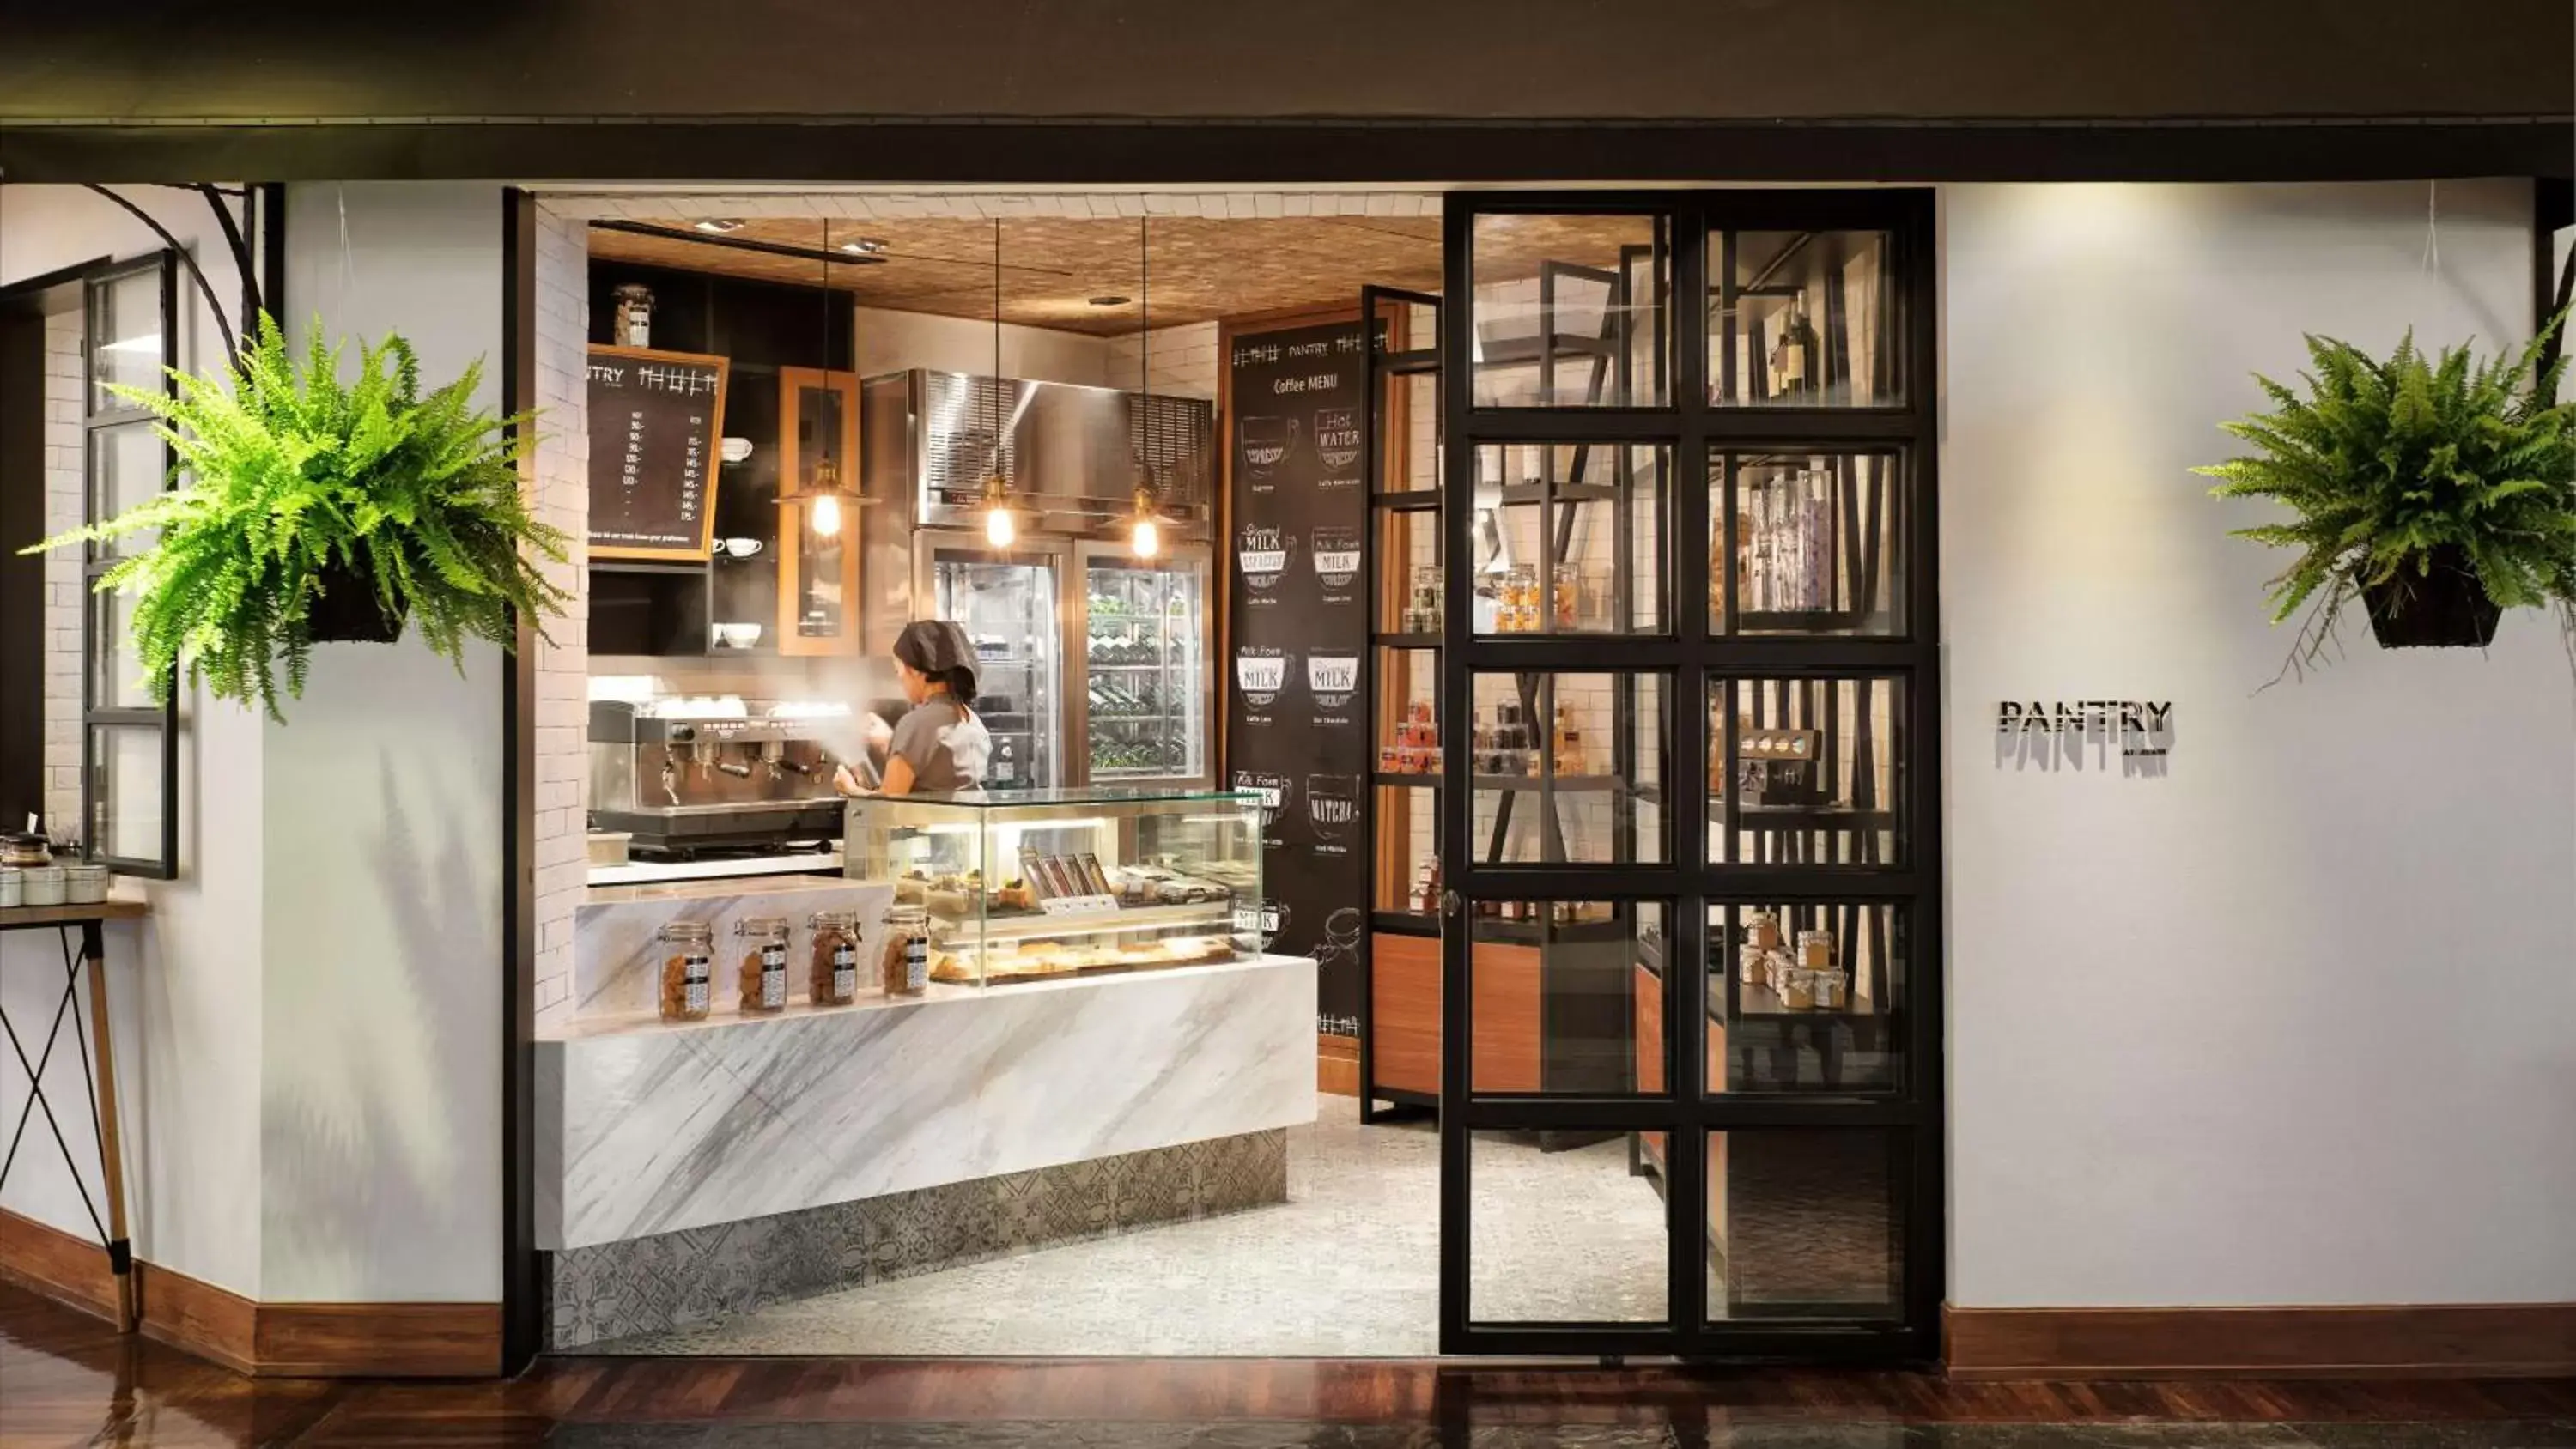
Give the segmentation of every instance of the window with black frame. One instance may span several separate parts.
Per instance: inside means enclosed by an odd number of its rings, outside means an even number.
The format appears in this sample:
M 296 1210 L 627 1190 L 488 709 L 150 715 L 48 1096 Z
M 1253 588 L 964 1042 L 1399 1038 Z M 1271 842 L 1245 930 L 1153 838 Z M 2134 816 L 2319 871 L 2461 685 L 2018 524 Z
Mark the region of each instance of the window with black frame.
M 93 589 L 100 575 L 154 540 L 140 534 L 86 546 L 82 674 L 82 835 L 91 853 L 119 874 L 171 879 L 177 865 L 176 688 L 167 703 L 156 703 L 133 638 L 133 597 Z M 176 255 L 167 252 L 93 276 L 84 287 L 83 520 L 91 524 L 116 515 L 168 488 L 173 458 L 150 412 L 114 390 L 119 387 L 167 391 L 176 361 Z

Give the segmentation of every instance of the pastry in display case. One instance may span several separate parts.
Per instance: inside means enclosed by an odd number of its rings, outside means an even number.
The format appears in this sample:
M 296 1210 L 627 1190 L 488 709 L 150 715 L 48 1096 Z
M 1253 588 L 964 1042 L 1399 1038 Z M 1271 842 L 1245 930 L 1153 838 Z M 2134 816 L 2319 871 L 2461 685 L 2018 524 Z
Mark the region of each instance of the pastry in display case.
M 1219 964 L 1256 955 L 1258 938 L 1237 932 L 1238 913 L 1253 919 L 1262 896 L 1259 796 L 1239 791 L 1080 787 L 1013 792 L 856 798 L 846 807 L 845 870 L 852 877 L 893 882 L 897 908 L 918 908 L 925 916 L 929 981 L 956 986 L 990 986 L 1094 973 Z

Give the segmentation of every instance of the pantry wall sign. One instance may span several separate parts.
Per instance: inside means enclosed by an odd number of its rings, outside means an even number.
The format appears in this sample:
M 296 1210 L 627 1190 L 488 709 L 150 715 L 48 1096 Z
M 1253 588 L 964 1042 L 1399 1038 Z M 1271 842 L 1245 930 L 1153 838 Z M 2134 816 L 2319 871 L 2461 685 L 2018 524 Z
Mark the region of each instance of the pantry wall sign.
M 2169 753 L 2173 730 L 2173 705 L 2171 701 L 2089 699 L 2083 700 L 2005 700 L 1997 704 L 1996 729 L 1999 740 L 2012 741 L 2046 737 L 2089 743 L 2117 744 L 2124 758 L 2161 758 Z

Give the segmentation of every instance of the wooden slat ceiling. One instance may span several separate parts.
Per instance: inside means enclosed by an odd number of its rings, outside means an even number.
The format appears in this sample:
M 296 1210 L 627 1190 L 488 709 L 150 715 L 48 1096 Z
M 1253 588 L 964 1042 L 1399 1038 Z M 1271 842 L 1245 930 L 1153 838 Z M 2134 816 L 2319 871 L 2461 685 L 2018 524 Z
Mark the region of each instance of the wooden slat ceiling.
M 1440 221 L 1435 217 L 1338 217 L 1269 219 L 1155 218 L 1148 223 L 1151 323 L 1155 328 L 1294 309 L 1356 303 L 1359 287 L 1369 283 L 1433 292 L 1440 290 Z M 951 219 L 846 221 L 748 219 L 728 237 L 825 251 L 860 237 L 885 243 L 873 264 L 841 259 L 829 267 L 829 285 L 852 292 L 860 305 L 990 321 L 994 315 L 995 222 Z M 1109 336 L 1136 330 L 1140 292 L 1139 222 L 1132 218 L 1033 218 L 1000 221 L 1001 311 L 1007 323 Z M 1540 255 L 1597 266 L 1614 263 L 1620 243 L 1644 241 L 1647 223 L 1623 218 L 1493 217 L 1480 230 L 1478 273 L 1486 279 L 1526 273 Z M 811 286 L 827 280 L 823 262 L 707 244 L 675 219 L 670 236 L 591 228 L 593 256 Z M 1124 305 L 1094 306 L 1092 297 L 1125 296 Z

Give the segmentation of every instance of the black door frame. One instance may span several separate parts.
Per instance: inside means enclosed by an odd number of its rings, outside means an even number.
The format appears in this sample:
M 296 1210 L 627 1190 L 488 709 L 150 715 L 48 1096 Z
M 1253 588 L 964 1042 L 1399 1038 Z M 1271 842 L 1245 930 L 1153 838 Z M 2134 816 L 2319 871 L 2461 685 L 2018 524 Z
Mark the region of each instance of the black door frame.
M 1440 343 L 1445 360 L 1474 357 L 1473 236 L 1480 215 L 1547 213 L 1667 218 L 1671 260 L 1661 303 L 1671 367 L 1663 406 L 1586 408 L 1478 408 L 1471 365 L 1447 365 L 1440 374 L 1444 559 L 1472 560 L 1478 446 L 1499 443 L 1661 443 L 1673 450 L 1664 553 L 1671 605 L 1665 634 L 1473 636 L 1473 570 L 1446 569 L 1439 709 L 1445 736 L 1438 840 L 1449 883 L 1443 906 L 1440 1341 L 1444 1354 L 1631 1355 L 1817 1362 L 1919 1362 L 1936 1356 L 1944 1271 L 1937 524 L 1937 376 L 1933 194 L 1927 189 L 1750 190 L 1452 193 L 1444 210 L 1444 296 Z M 1902 1091 L 1880 1096 L 1710 1094 L 1698 1090 L 1708 1019 L 1708 929 L 1710 906 L 1828 900 L 1895 901 L 1905 913 Z M 1667 1134 L 1667 1319 L 1660 1324 L 1482 1323 L 1469 1319 L 1471 1134 L 1485 1130 L 1659 1132 Z M 1477 1094 L 1472 1085 L 1472 904 L 1486 900 L 1666 902 L 1665 1095 Z M 1476 673 L 1561 671 L 1664 674 L 1670 802 L 1663 864 L 1480 864 L 1466 738 Z M 1905 632 L 1893 637 L 1748 638 L 1711 632 L 1709 612 L 1710 456 L 1751 447 L 1842 448 L 1879 444 L 1907 451 L 1900 506 Z M 1907 680 L 1896 748 L 1905 834 L 1894 866 L 1708 864 L 1707 680 L 1891 673 Z M 1763 1128 L 1874 1130 L 1902 1143 L 1903 1170 L 1891 1174 L 1903 1273 L 1900 1322 L 1811 1318 L 1710 1321 L 1705 1263 L 1708 1133 Z M 1894 409 L 1709 406 L 1707 285 L 1713 232 L 1883 230 L 1897 239 L 1907 403 Z

